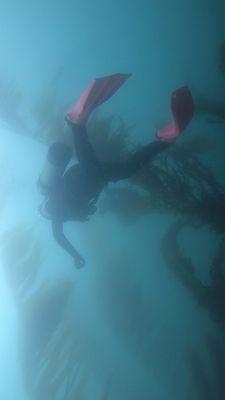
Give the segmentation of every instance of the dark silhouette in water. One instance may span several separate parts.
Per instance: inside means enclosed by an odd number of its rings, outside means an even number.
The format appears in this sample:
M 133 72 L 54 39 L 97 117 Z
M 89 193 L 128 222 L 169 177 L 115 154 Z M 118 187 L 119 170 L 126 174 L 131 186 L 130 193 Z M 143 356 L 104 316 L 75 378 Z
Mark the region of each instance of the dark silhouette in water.
M 189 349 L 187 359 L 191 375 L 194 381 L 192 398 L 198 400 L 220 400 L 224 398 L 225 386 L 224 378 L 225 370 L 225 351 L 224 347 L 219 340 L 211 336 L 207 338 L 206 345 L 204 349 L 204 354 L 201 350 L 192 348 Z M 210 364 L 210 373 L 205 357 L 207 354 Z
M 89 141 L 85 125 L 90 113 L 96 107 L 112 96 L 115 92 L 127 78 L 127 75 L 115 74 L 115 75 L 98 79 L 93 82 L 83 94 L 74 108 L 68 113 L 66 118 L 72 129 L 73 141 L 79 163 L 74 165 L 64 173 L 66 167 L 71 157 L 70 149 L 65 144 L 57 142 L 50 146 L 45 168 L 39 179 L 39 186 L 46 198 L 40 209 L 42 215 L 52 220 L 53 235 L 56 240 L 72 257 L 79 268 L 84 265 L 84 259 L 75 249 L 63 234 L 63 223 L 70 220 L 85 222 L 96 210 L 96 203 L 103 188 L 110 182 L 116 182 L 130 178 L 139 172 L 141 168 L 151 161 L 161 152 L 168 148 L 185 128 L 192 117 L 194 108 L 191 94 L 187 87 L 182 87 L 173 93 L 171 99 L 171 106 L 174 122 L 157 132 L 158 140 L 139 149 L 122 162 L 101 163 Z
M 221 102 L 216 100 L 207 98 L 203 96 L 199 96 L 196 100 L 195 104 L 196 110 L 196 112 L 200 114 L 206 115 L 208 116 L 207 121 L 209 123 L 220 123 L 224 124 L 225 122 L 225 101 Z M 219 70 L 225 79 L 225 42 L 221 44 L 220 49 L 219 56 L 219 60 L 218 64 Z
M 208 98 L 200 97 L 199 97 L 196 102 L 195 101 L 197 113 L 206 115 L 210 116 L 212 116 L 207 118 L 207 122 L 212 123 L 225 123 L 225 102 L 223 103 L 220 102 L 213 99 L 213 100 Z
M 120 222 L 128 224 L 134 223 L 141 216 L 148 214 L 152 211 L 150 197 L 148 194 L 140 192 L 138 189 L 133 187 L 126 187 L 106 188 L 104 196 L 99 205 L 99 211 L 102 215 L 108 212 L 116 215 Z
M 140 167 L 152 159 L 159 153 L 168 147 L 168 143 L 157 141 L 148 145 L 135 153 L 124 164 L 100 164 L 88 140 L 87 133 L 85 127 L 75 125 L 73 128 L 73 134 L 79 165 L 74 165 L 64 174 L 62 178 L 57 180 L 48 192 L 47 200 L 44 204 L 44 211 L 42 208 L 42 214 L 52 220 L 53 233 L 56 240 L 74 259 L 78 266 L 85 264 L 83 259 L 63 235 L 62 224 L 67 221 L 87 221 L 91 215 L 95 213 L 97 199 L 104 187 L 110 182 L 116 182 L 120 180 L 127 179 L 139 171 Z M 61 155 L 65 145 L 58 143 L 50 147 L 48 155 L 49 160 L 53 152 L 55 157 L 55 155 L 61 146 Z
M 225 190 L 217 181 L 211 170 L 200 161 L 199 157 L 212 150 L 215 150 L 215 144 L 207 138 L 203 141 L 201 137 L 194 136 L 187 141 L 178 142 L 154 160 L 156 161 L 144 167 L 138 174 L 131 178 L 130 185 L 116 188 L 111 186 L 105 193 L 100 202 L 100 212 L 112 212 L 122 223 L 130 223 L 135 222 L 137 218 L 154 212 L 189 218 L 197 224 L 210 225 L 216 232 L 220 233 L 225 232 Z
M 224 312 L 225 306 L 225 240 L 223 237 L 218 250 L 210 266 L 210 281 L 208 284 L 204 284 L 198 276 L 195 267 L 194 267 L 190 258 L 184 255 L 178 244 L 178 235 L 187 224 L 186 222 L 180 221 L 171 226 L 164 238 L 162 245 L 162 250 L 166 263 L 179 280 L 191 293 L 199 305 L 207 310 L 210 318 L 220 326 L 224 334 L 225 330 L 225 316 Z
M 220 58 L 219 67 L 220 71 L 225 78 L 225 42 L 223 42 L 220 47 Z

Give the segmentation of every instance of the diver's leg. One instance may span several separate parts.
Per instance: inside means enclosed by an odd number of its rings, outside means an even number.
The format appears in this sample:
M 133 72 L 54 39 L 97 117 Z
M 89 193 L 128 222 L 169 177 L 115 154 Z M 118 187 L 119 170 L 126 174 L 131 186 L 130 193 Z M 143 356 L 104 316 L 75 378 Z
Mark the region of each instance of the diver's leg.
M 94 79 L 81 96 L 78 100 L 74 107 L 71 108 L 67 113 L 66 118 L 70 120 L 70 122 L 78 124 L 85 124 L 93 110 L 113 96 L 113 95 L 125 82 L 132 74 L 124 74 L 118 73 L 112 75 Z
M 138 173 L 139 170 L 148 163 L 152 161 L 158 154 L 167 149 L 171 145 L 168 142 L 154 141 L 137 151 L 132 155 L 125 161 L 120 163 L 113 163 L 105 165 L 106 176 L 108 181 L 112 181 L 115 182 L 120 180 L 127 179 Z
M 78 161 L 81 168 L 84 172 L 90 174 L 90 175 L 95 174 L 96 176 L 96 171 L 100 173 L 101 167 L 96 154 L 90 142 L 89 141 L 87 132 L 86 127 L 85 125 L 71 124 L 72 131 L 73 135 L 74 144 Z

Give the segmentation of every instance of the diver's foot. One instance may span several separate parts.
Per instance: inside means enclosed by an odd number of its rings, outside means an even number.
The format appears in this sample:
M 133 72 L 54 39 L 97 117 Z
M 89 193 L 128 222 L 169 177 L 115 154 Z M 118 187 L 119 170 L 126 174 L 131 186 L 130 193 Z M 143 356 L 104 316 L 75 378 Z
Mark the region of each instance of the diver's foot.
M 65 116 L 65 119 L 68 124 L 73 126 L 76 125 L 85 125 L 87 121 L 87 117 L 85 115 L 79 114 L 78 113 L 76 109 L 76 107 L 75 107 L 71 109 L 70 109 Z
M 74 134 L 82 134 L 83 131 L 84 133 L 85 125 L 85 124 L 78 123 L 71 121 L 71 119 L 67 116 L 69 115 L 65 115 L 65 120 L 68 125 L 72 130 Z
M 84 125 L 84 122 L 80 122 L 71 117 L 70 113 L 68 112 L 65 116 L 65 120 L 68 125 L 72 127 L 73 126 L 79 126 Z
M 177 125 L 175 123 L 173 124 L 167 125 L 167 126 L 158 131 L 157 131 L 156 135 L 158 139 L 159 140 L 163 142 L 171 143 L 175 141 L 180 134 L 181 133 Z
M 191 120 L 194 114 L 194 104 L 191 92 L 187 86 L 183 86 L 178 89 L 172 93 L 171 98 L 172 123 L 163 128 L 157 132 L 157 138 L 162 141 L 167 142 L 173 142 L 183 131 L 187 126 Z

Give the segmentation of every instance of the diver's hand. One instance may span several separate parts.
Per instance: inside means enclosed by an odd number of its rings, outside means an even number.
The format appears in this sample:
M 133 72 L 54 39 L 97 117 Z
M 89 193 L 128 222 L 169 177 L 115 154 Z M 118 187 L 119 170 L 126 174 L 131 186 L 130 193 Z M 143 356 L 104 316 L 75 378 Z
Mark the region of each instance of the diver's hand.
M 77 269 L 82 269 L 80 268 L 84 267 L 85 263 L 85 261 L 83 257 L 81 255 L 77 254 L 74 257 L 74 263 Z

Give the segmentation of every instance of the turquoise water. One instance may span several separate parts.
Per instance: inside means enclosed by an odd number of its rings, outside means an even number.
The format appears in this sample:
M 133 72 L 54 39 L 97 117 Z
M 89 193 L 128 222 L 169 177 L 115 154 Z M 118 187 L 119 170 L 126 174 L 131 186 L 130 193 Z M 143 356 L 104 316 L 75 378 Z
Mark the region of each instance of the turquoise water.
M 22 0 L 1 5 L 0 20 L 0 138 L 0 210 L 1 256 L 0 353 L 0 398 L 24 400 L 30 399 L 57 400 L 151 400 L 222 400 L 224 389 L 224 305 L 223 276 L 219 272 L 213 287 L 210 272 L 214 264 L 224 267 L 224 253 L 223 196 L 219 197 L 214 186 L 212 195 L 214 203 L 205 211 L 206 194 L 201 185 L 206 167 L 216 176 L 216 182 L 224 187 L 224 120 L 196 107 L 196 116 L 178 141 L 177 148 L 190 142 L 192 151 L 198 138 L 200 145 L 196 156 L 203 167 L 202 175 L 195 167 L 184 170 L 182 164 L 176 172 L 201 177 L 197 187 L 203 197 L 199 208 L 175 213 L 166 207 L 170 192 L 158 193 L 155 209 L 146 209 L 141 202 L 136 208 L 132 195 L 133 188 L 139 199 L 142 189 L 129 181 L 119 185 L 111 185 L 100 197 L 96 214 L 87 223 L 67 223 L 64 228 L 67 235 L 86 260 L 85 268 L 77 271 L 70 257 L 53 241 L 50 223 L 39 216 L 37 209 L 42 199 L 36 188 L 36 182 L 46 157 L 47 147 L 60 132 L 64 113 L 94 77 L 120 72 L 132 73 L 132 77 L 111 100 L 101 107 L 97 116 L 101 120 L 116 113 L 115 125 L 120 127 L 118 115 L 128 129 L 129 142 L 143 144 L 155 139 L 155 130 L 170 119 L 169 106 L 170 93 L 181 85 L 189 85 L 197 105 L 199 97 L 225 105 L 225 80 L 219 68 L 219 48 L 225 40 L 225 6 L 222 1 L 127 1 L 43 1 L 35 2 Z M 180 197 L 179 187 L 172 191 L 174 201 L 181 211 L 191 190 L 190 186 L 185 198 Z M 177 232 L 178 252 L 172 229 L 179 220 L 186 222 Z M 116 197 L 118 188 L 129 189 L 128 196 Z M 158 159 L 155 165 L 163 166 L 163 157 Z M 203 144 L 210 148 L 203 152 Z M 89 125 L 90 132 L 96 122 Z M 191 272 L 190 261 L 195 272 Z

